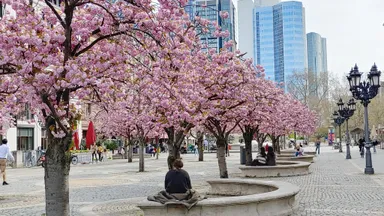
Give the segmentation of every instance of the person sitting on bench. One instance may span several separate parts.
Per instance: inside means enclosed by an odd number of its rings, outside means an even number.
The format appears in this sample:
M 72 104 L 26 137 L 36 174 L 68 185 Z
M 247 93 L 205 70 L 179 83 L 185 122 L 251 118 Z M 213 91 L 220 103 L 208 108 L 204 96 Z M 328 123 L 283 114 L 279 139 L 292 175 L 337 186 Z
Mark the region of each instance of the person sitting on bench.
M 256 157 L 257 158 L 253 160 L 251 166 L 265 166 L 267 162 L 267 156 L 266 151 L 264 147 L 261 147 L 260 152 Z
M 176 159 L 173 163 L 173 169 L 168 171 L 165 178 L 165 189 L 167 193 L 172 194 L 184 194 L 191 189 L 192 189 L 191 183 L 189 175 L 186 171 L 182 169 L 183 165 L 183 163 L 181 159 Z
M 267 156 L 267 160 L 266 162 L 267 166 L 275 166 L 276 164 L 276 155 L 275 155 L 273 147 L 269 147 L 268 150 Z
M 181 159 L 176 159 L 172 156 L 168 158 L 168 162 L 173 165 L 171 170 L 168 171 L 165 178 L 165 189 L 154 195 L 146 197 L 148 201 L 152 201 L 160 203 L 166 205 L 184 205 L 187 209 L 191 209 L 195 205 L 201 200 L 205 198 L 204 196 L 200 196 L 199 193 L 192 189 L 191 182 L 189 175 L 186 171 L 182 169 L 183 163 Z

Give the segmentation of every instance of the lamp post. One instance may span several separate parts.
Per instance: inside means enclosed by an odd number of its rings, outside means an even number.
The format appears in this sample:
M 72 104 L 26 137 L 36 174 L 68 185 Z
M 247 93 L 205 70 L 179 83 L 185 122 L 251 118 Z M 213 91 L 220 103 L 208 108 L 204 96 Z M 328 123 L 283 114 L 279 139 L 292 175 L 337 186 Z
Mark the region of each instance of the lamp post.
M 347 77 L 353 97 L 357 100 L 360 100 L 364 107 L 364 131 L 365 135 L 366 161 L 365 174 L 374 174 L 374 170 L 372 165 L 372 161 L 370 147 L 371 149 L 371 143 L 369 137 L 368 112 L 368 105 L 373 98 L 378 94 L 378 90 L 380 87 L 380 78 L 381 72 L 378 70 L 376 65 L 374 64 L 371 69 L 368 75 L 368 80 L 361 82 L 361 77 L 362 73 L 359 72 L 357 65 L 352 69 Z
M 339 152 L 344 152 L 342 151 L 341 136 L 341 126 L 343 123 L 345 119 L 341 116 L 339 114 L 336 110 L 333 114 L 333 119 L 335 124 L 339 126 L 339 139 L 340 143 L 339 148 Z
M 344 118 L 346 122 L 346 146 L 347 150 L 346 155 L 346 159 L 351 159 L 350 148 L 350 139 L 349 135 L 348 122 L 349 118 L 353 115 L 355 110 L 356 110 L 356 104 L 353 98 L 351 99 L 350 99 L 346 107 L 344 103 L 341 98 L 337 104 L 339 109 L 338 111 L 340 115 L 340 116 Z

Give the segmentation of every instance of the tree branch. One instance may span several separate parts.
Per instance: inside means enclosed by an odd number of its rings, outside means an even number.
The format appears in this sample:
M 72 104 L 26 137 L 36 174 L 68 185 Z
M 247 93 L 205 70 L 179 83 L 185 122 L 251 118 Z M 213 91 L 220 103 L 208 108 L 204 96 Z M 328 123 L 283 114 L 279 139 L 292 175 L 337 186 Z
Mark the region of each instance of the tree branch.
M 116 36 L 121 35 L 125 33 L 125 31 L 120 31 L 112 34 L 106 35 L 100 37 L 95 40 L 89 45 L 74 55 L 76 57 L 77 57 L 84 53 L 90 49 L 96 44 L 100 41 L 106 39 Z
M 45 0 L 45 2 L 53 12 L 60 22 L 60 23 L 64 29 L 66 28 L 66 24 L 59 14 L 58 13 L 52 4 L 47 0 Z
M 44 95 L 41 95 L 42 101 L 47 105 L 51 112 L 52 117 L 54 118 L 56 122 L 59 126 L 64 132 L 67 136 L 69 134 L 67 129 L 62 123 L 59 118 L 59 117 L 56 112 L 55 108 L 54 108 L 49 100 L 47 95 L 46 94 L 42 94 Z

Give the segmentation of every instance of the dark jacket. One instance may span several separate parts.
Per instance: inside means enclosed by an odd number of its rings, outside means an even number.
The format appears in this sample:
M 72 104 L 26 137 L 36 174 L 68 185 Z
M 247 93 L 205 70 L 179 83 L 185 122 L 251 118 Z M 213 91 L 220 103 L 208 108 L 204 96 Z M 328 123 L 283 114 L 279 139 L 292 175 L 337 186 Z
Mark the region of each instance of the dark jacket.
M 359 148 L 363 148 L 364 146 L 364 139 L 360 138 L 359 141 Z
M 166 192 L 171 193 L 169 194 L 176 193 L 185 193 L 190 189 L 192 189 L 189 175 L 185 170 L 181 169 L 177 170 L 171 170 L 166 174 L 165 181 L 165 186 Z
M 275 154 L 267 154 L 267 166 L 275 166 L 276 164 L 276 158 Z

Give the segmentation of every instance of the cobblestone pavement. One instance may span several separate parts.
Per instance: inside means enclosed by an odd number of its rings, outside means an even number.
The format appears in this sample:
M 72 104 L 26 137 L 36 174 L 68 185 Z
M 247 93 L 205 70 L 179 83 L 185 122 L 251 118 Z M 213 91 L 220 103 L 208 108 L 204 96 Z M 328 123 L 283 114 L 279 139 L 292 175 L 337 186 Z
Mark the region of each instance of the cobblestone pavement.
M 264 180 L 287 181 L 300 186 L 301 190 L 297 197 L 299 204 L 299 210 L 294 214 L 298 216 L 305 215 L 315 216 L 320 215 L 360 216 L 365 215 L 384 215 L 384 207 L 382 203 L 384 199 L 384 167 L 379 167 L 384 161 L 384 150 L 379 150 L 372 156 L 376 174 L 372 176 L 363 175 L 364 161 L 359 156 L 357 147 L 352 148 L 352 160 L 345 160 L 345 155 L 328 147 L 322 147 L 322 154 L 316 158 L 315 163 L 310 166 L 311 174 L 304 176 L 276 178 L 269 178 Z M 163 181 L 167 168 L 165 159 L 166 155 L 162 155 L 159 160 L 147 157 L 145 166 L 146 172 L 138 173 L 138 162 L 127 164 L 125 160 L 118 160 L 95 164 L 72 166 L 70 176 L 70 192 L 71 216 L 98 216 L 143 215 L 135 205 L 149 195 L 157 192 L 163 188 Z M 32 168 L 28 169 L 11 169 L 8 173 L 10 186 L 0 186 L 0 216 L 39 216 L 44 213 L 44 197 L 43 168 Z M 184 157 L 185 168 L 190 174 L 194 188 L 203 193 L 210 189 L 205 180 L 219 177 L 216 154 L 205 154 L 205 162 L 197 162 L 197 157 L 191 154 Z M 231 178 L 239 177 L 239 154 L 235 153 L 227 158 L 229 174 Z M 312 150 L 311 146 L 307 151 Z

